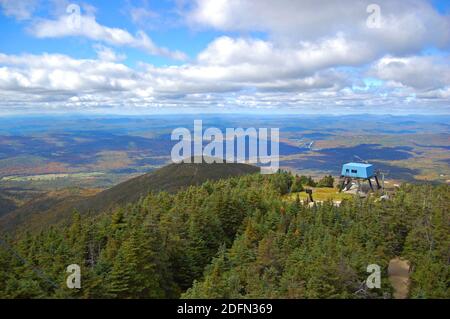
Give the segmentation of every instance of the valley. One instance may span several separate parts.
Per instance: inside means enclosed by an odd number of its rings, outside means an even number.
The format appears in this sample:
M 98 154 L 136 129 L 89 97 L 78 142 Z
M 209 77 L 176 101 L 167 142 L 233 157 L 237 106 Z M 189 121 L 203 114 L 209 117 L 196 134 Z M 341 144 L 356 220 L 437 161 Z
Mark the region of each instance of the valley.
M 170 132 L 177 127 L 191 127 L 196 115 L 167 117 L 161 115 L 144 117 L 94 117 L 72 116 L 4 118 L 0 118 L 0 213 L 2 224 L 10 228 L 25 219 L 28 225 L 46 224 L 71 214 L 74 209 L 107 209 L 103 202 L 110 202 L 109 198 L 116 198 L 116 204 L 136 200 L 150 190 L 157 191 L 165 190 L 174 191 L 182 185 L 190 184 L 175 173 L 163 170 L 154 176 L 150 173 L 170 163 L 170 150 L 176 142 L 170 139 Z M 398 185 L 405 182 L 415 182 L 450 183 L 450 135 L 448 131 L 448 118 L 437 117 L 365 116 L 352 115 L 342 116 L 278 116 L 204 115 L 200 117 L 205 129 L 209 126 L 219 127 L 223 130 L 228 127 L 280 127 L 280 169 L 317 178 L 328 174 L 338 177 L 342 163 L 350 161 L 369 161 L 386 174 L 386 185 Z M 321 198 L 326 199 L 330 197 L 326 191 L 316 193 Z M 229 174 L 218 170 L 217 177 L 225 177 Z M 214 176 L 199 177 L 200 183 Z M 116 191 L 115 185 L 124 185 Z M 129 188 L 133 183 L 140 186 Z M 332 195 L 339 200 L 341 196 Z
M 177 127 L 192 127 L 195 116 L 167 117 L 161 115 L 150 117 L 99 117 L 94 119 L 80 117 L 32 118 L 0 118 L 0 187 L 36 186 L 41 189 L 48 185 L 64 186 L 69 184 L 92 187 L 109 187 L 138 174 L 145 173 L 170 163 L 170 151 L 176 142 L 170 139 L 170 132 Z M 449 178 L 450 147 L 449 118 L 426 116 L 417 117 L 350 116 L 260 116 L 228 115 L 222 116 L 205 115 L 199 116 L 203 121 L 205 129 L 210 126 L 222 129 L 229 127 L 280 127 L 280 158 L 283 168 L 305 172 L 316 177 L 328 173 L 337 174 L 342 162 L 361 159 L 375 162 L 384 170 L 390 170 L 391 178 L 412 181 L 435 181 L 446 182 Z

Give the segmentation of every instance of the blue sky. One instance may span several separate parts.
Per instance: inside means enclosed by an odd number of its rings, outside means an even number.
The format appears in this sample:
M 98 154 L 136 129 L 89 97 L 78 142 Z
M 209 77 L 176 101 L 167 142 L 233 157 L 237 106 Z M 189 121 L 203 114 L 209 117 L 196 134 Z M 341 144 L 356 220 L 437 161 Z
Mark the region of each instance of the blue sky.
M 156 113 L 200 112 L 305 113 L 364 113 L 425 114 L 450 113 L 450 2 L 417 0 L 395 1 L 303 1 L 167 0 L 86 1 L 0 0 L 0 114 L 39 112 Z

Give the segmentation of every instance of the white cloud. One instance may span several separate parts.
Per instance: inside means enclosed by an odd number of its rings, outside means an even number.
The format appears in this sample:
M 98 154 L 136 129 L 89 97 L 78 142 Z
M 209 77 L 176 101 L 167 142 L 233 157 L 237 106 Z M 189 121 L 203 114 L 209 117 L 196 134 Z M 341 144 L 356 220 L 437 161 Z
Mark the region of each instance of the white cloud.
M 0 54 L 0 88 L 6 104 L 20 101 L 27 104 L 38 104 L 44 101 L 70 106 L 75 100 L 81 105 L 90 105 L 94 103 L 147 106 L 163 105 L 182 106 L 187 104 L 204 105 L 225 98 L 220 95 L 254 88 L 262 92 L 281 91 L 290 92 L 316 90 L 335 90 L 346 81 L 343 75 L 336 72 L 319 72 L 313 75 L 300 78 L 273 79 L 269 78 L 260 79 L 222 67 L 201 64 L 165 67 L 157 67 L 150 65 L 140 65 L 138 71 L 119 63 L 110 62 L 106 60 L 74 59 L 64 55 L 56 54 L 30 55 L 10 55 Z M 216 97 L 205 100 L 205 95 Z M 249 73 L 258 72 L 249 68 Z
M 421 56 L 403 57 L 394 57 L 388 56 L 379 60 L 372 68 L 371 73 L 381 79 L 388 81 L 393 81 L 402 85 L 411 87 L 416 89 L 423 90 L 441 89 L 446 87 L 450 87 L 450 57 Z
M 368 62 L 373 58 L 372 52 L 368 50 L 361 44 L 349 41 L 339 34 L 337 37 L 330 39 L 326 38 L 316 42 L 301 42 L 294 46 L 284 47 L 278 47 L 271 42 L 257 39 L 234 39 L 226 36 L 218 38 L 209 44 L 207 48 L 199 54 L 198 61 L 202 64 L 221 66 L 231 68 L 236 67 L 238 73 L 247 72 L 249 67 L 253 66 L 256 73 L 260 74 L 261 78 L 272 76 L 276 78 L 280 76 L 285 76 L 289 77 L 313 74 L 314 72 L 335 66 L 353 66 Z
M 99 41 L 112 45 L 119 46 L 126 46 L 140 49 L 150 54 L 164 56 L 179 60 L 184 60 L 187 58 L 185 54 L 179 51 L 172 51 L 166 48 L 157 46 L 145 32 L 139 31 L 134 35 L 123 29 L 104 26 L 98 23 L 93 15 L 79 15 L 70 14 L 61 16 L 55 20 L 41 19 L 35 22 L 29 29 L 30 33 L 39 38 L 55 38 L 73 36 L 85 37 L 92 40 Z
M 188 22 L 193 28 L 202 27 L 213 28 L 224 31 L 260 31 L 268 33 L 272 41 L 290 44 L 300 41 L 320 41 L 323 37 L 331 38 L 341 33 L 345 38 L 366 44 L 371 48 L 377 48 L 385 53 L 400 54 L 417 51 L 428 45 L 433 45 L 441 47 L 448 47 L 450 39 L 450 17 L 441 15 L 425 0 L 394 1 L 388 0 L 379 0 L 375 2 L 381 9 L 381 21 L 380 28 L 369 28 L 366 23 L 369 14 L 365 9 L 374 1 L 306 0 L 302 1 L 282 0 L 273 1 L 269 0 L 219 0 L 215 1 L 203 0 L 197 0 L 193 9 L 185 13 Z
M 30 19 L 38 4 L 38 0 L 0 0 L 0 5 L 3 12 L 6 16 L 11 16 L 19 20 L 25 20 Z
M 266 70 L 260 74 L 259 64 L 251 64 L 245 59 L 235 67 L 231 65 L 212 64 L 200 54 L 197 63 L 178 66 L 158 67 L 141 63 L 136 70 L 109 59 L 74 59 L 64 55 L 56 54 L 28 55 L 12 55 L 0 54 L 0 94 L 3 109 L 18 106 L 51 109 L 57 107 L 70 109 L 110 107 L 125 108 L 204 107 L 214 108 L 290 108 L 315 109 L 322 111 L 345 107 L 359 108 L 363 107 L 410 107 L 411 97 L 414 96 L 415 107 L 448 103 L 449 95 L 448 83 L 442 82 L 431 90 L 425 90 L 395 82 L 400 80 L 386 77 L 386 85 L 360 90 L 352 90 L 353 83 L 360 82 L 361 75 L 329 68 L 304 74 L 286 74 L 277 70 L 277 61 L 266 66 Z M 387 57 L 377 63 L 372 71 L 377 70 L 376 65 L 389 65 Z
M 341 20 L 348 20 L 349 17 L 353 17 L 361 5 L 359 4 L 346 5 L 331 1 L 297 1 L 281 0 L 277 1 L 263 0 L 256 1 L 246 0 L 219 0 L 215 1 L 203 0 L 197 0 L 192 10 L 187 13 L 187 20 L 193 26 L 197 25 L 215 28 L 219 30 L 234 31 L 267 31 L 273 34 L 282 34 L 299 35 L 303 38 L 320 36 L 325 34 L 329 35 L 329 29 L 337 24 L 342 24 Z M 323 25 L 325 21 L 329 22 L 327 26 Z
M 127 90 L 133 85 L 132 70 L 124 65 L 105 61 L 93 60 L 76 60 L 64 55 L 56 54 L 30 55 L 23 55 L 19 56 L 0 54 L 0 66 L 1 64 L 0 88 L 10 90 L 26 92 L 33 94 L 46 95 L 50 96 L 55 93 L 76 95 L 82 93 L 109 90 Z
M 206 26 L 211 26 L 221 30 L 244 31 L 268 31 L 276 34 L 289 33 L 293 36 L 299 35 L 305 38 L 315 38 L 330 34 L 337 30 L 344 32 L 361 32 L 362 28 L 370 30 L 366 25 L 367 17 L 371 14 L 366 11 L 369 4 L 375 3 L 381 8 L 382 28 L 393 28 L 391 19 L 397 20 L 399 24 L 406 23 L 400 19 L 413 19 L 418 25 L 415 30 L 434 20 L 445 20 L 432 7 L 428 1 L 420 0 L 394 1 L 385 0 L 373 1 L 362 1 L 344 2 L 337 0 L 304 0 L 300 1 L 282 0 L 275 1 L 265 0 L 256 1 L 248 0 L 219 0 L 215 1 L 203 0 L 196 0 L 193 9 L 186 13 L 189 22 Z
M 149 22 L 149 20 L 154 20 L 158 18 L 159 14 L 156 12 L 152 10 L 148 9 L 144 7 L 132 7 L 129 9 L 129 13 L 131 17 L 132 21 L 138 25 L 147 25 Z
M 124 54 L 118 54 L 113 50 L 110 48 L 100 44 L 95 44 L 93 47 L 97 54 L 98 59 L 103 61 L 116 62 L 122 61 L 126 59 L 126 55 Z

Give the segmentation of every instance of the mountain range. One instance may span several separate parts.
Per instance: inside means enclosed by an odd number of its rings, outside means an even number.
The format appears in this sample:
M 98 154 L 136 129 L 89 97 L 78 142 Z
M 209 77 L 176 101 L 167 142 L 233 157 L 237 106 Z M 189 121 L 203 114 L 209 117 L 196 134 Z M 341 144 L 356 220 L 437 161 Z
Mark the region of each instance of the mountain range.
M 133 178 L 100 192 L 94 190 L 75 188 L 69 188 L 58 191 L 51 191 L 31 200 L 0 217 L 0 229 L 9 230 L 23 227 L 29 230 L 38 230 L 48 225 L 53 225 L 67 221 L 75 210 L 83 214 L 87 213 L 94 214 L 110 211 L 116 207 L 135 202 L 151 192 L 166 192 L 173 193 L 188 186 L 199 185 L 209 180 L 213 181 L 219 179 L 256 173 L 260 171 L 258 167 L 246 164 L 236 163 L 213 163 L 209 164 L 204 162 L 200 163 L 173 163 L 151 172 Z M 0 197 L 0 204 L 4 201 L 11 206 L 12 205 L 8 199 Z

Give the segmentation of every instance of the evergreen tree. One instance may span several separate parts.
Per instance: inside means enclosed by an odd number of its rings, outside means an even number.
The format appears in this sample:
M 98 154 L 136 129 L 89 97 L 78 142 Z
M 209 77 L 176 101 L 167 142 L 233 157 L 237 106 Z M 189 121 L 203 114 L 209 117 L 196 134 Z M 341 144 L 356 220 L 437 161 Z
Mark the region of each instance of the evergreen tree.
M 328 187 L 333 188 L 334 186 L 334 178 L 330 175 L 326 175 L 322 179 L 321 178 L 317 184 L 317 187 Z

